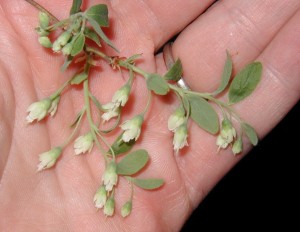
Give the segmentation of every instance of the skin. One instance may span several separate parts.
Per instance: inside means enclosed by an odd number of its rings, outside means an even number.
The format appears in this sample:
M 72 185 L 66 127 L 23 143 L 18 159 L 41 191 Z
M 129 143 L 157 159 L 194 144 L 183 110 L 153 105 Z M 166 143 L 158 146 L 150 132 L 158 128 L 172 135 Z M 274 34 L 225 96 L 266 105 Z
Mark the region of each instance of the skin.
M 25 120 L 27 107 L 33 102 L 48 96 L 73 74 L 75 69 L 62 73 L 58 70 L 62 63 L 62 57 L 44 49 L 37 43 L 37 36 L 34 30 L 37 24 L 37 11 L 25 1 L 0 1 L 0 89 L 0 145 L 1 149 L 0 166 L 0 231 L 133 231 L 179 231 L 192 212 L 215 185 L 251 148 L 245 139 L 245 153 L 235 158 L 228 149 L 216 154 L 215 136 L 209 135 L 190 122 L 189 127 L 188 147 L 180 151 L 178 155 L 174 154 L 172 144 L 172 133 L 167 130 L 168 117 L 178 104 L 173 94 L 166 97 L 154 97 L 136 148 L 143 148 L 149 151 L 152 163 L 139 175 L 143 177 L 164 177 L 165 185 L 157 191 L 147 191 L 136 188 L 134 192 L 133 214 L 124 220 L 119 213 L 121 205 L 129 198 L 130 189 L 125 180 L 119 180 L 116 196 L 116 215 L 112 218 L 106 218 L 101 211 L 97 212 L 92 201 L 95 191 L 101 183 L 101 178 L 104 168 L 103 158 L 95 148 L 90 154 L 75 157 L 72 146 L 67 147 L 54 168 L 40 173 L 35 173 L 39 154 L 48 150 L 53 146 L 61 144 L 71 132 L 68 126 L 83 104 L 81 87 L 64 93 L 55 120 L 47 119 L 38 124 L 27 125 Z M 123 56 L 129 56 L 136 53 L 143 53 L 142 59 L 137 65 L 149 72 L 165 73 L 166 69 L 161 54 L 157 52 L 169 39 L 180 32 L 173 46 L 173 54 L 182 60 L 185 80 L 193 90 L 204 91 L 211 91 L 217 88 L 227 50 L 232 54 L 235 72 L 249 62 L 255 60 L 261 61 L 264 67 L 262 80 L 253 95 L 234 106 L 235 110 L 256 129 L 261 140 L 274 127 L 299 100 L 300 92 L 300 29 L 300 4 L 299 0 L 281 1 L 250 1 L 226 0 L 214 3 L 210 0 L 199 1 L 193 0 L 177 0 L 153 1 L 124 0 L 96 1 L 84 1 L 83 9 L 97 3 L 106 3 L 109 7 L 111 28 L 105 30 Z M 90 84 L 96 96 L 104 103 L 110 101 L 112 95 L 124 82 L 119 73 L 111 70 L 106 64 L 93 72 Z M 130 118 L 143 110 L 147 97 L 145 84 L 142 77 L 137 77 L 123 119 Z M 60 19 L 66 18 L 72 1 L 68 0 L 52 1 L 41 0 L 38 2 Z M 117 134 L 113 134 L 108 138 L 111 142 Z M 89 128 L 85 127 L 80 132 L 85 133 Z M 106 49 L 107 54 L 113 54 L 112 50 Z

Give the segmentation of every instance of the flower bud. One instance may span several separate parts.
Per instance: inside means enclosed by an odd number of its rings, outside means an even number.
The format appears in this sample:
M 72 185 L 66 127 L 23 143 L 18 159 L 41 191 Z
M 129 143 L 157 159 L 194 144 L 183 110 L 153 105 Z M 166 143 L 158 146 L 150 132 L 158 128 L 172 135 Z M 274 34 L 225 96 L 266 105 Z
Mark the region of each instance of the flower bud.
M 73 48 L 73 43 L 68 43 L 61 49 L 63 50 L 61 50 L 63 54 L 67 56 L 68 55 L 70 55 Z
M 176 153 L 185 146 L 189 145 L 188 144 L 187 142 L 188 132 L 187 125 L 188 124 L 184 123 L 176 129 L 174 133 L 173 143 L 174 149 L 176 152 Z
M 232 147 L 232 151 L 234 155 L 236 155 L 242 152 L 243 148 L 243 144 L 242 139 L 243 138 L 239 137 L 238 138 L 234 143 Z
M 123 205 L 121 209 L 121 213 L 122 217 L 126 217 L 131 213 L 132 207 L 132 201 L 130 200 L 128 201 Z
M 109 197 L 104 206 L 104 214 L 107 216 L 113 216 L 114 212 L 115 205 L 115 201 L 112 195 L 111 197 Z
M 105 204 L 107 200 L 107 193 L 104 185 L 100 186 L 95 195 L 93 201 L 94 199 L 95 207 L 99 209 L 100 208 L 102 208 Z
M 124 131 L 123 135 L 122 136 L 122 140 L 125 142 L 129 142 L 129 141 L 134 139 L 136 141 L 140 135 L 141 131 L 141 128 L 143 121 L 144 120 L 142 115 L 137 115 L 131 119 L 126 121 L 121 125 L 120 126 Z
M 52 49 L 55 52 L 59 52 L 62 48 L 62 47 L 66 45 L 72 36 L 71 32 L 67 31 L 64 32 L 55 40 L 53 44 Z
M 93 136 L 91 132 L 88 133 L 79 137 L 75 140 L 74 145 L 75 154 L 78 155 L 82 153 L 89 152 L 90 152 L 93 147 L 93 143 L 94 141 Z
M 46 48 L 50 48 L 52 47 L 52 43 L 48 37 L 46 36 L 42 36 L 38 38 L 39 43 L 44 47 Z
M 50 21 L 50 19 L 48 15 L 49 14 L 47 14 L 43 12 L 39 12 L 39 22 L 40 26 L 42 29 L 46 29 L 49 25 Z
M 49 98 L 47 98 L 40 101 L 32 103 L 29 107 L 28 106 L 27 112 L 29 112 L 28 116 L 26 118 L 27 122 L 30 123 L 34 121 L 35 120 L 39 121 L 43 119 L 47 114 L 49 109 L 50 109 L 52 102 Z
M 185 111 L 183 107 L 181 106 L 177 108 L 173 114 L 172 113 L 168 120 L 168 129 L 171 131 L 173 131 L 185 122 Z
M 102 180 L 105 186 L 106 191 L 110 192 L 117 183 L 118 179 L 117 171 L 117 167 L 115 161 L 110 161 L 110 162 L 106 167 L 105 171 L 102 177 Z
M 127 103 L 129 97 L 130 91 L 131 89 L 129 84 L 125 84 L 125 85 L 120 88 L 120 89 L 116 91 L 114 95 L 113 94 L 112 103 L 113 103 L 123 106 Z
M 56 162 L 56 161 L 62 152 L 62 148 L 60 147 L 56 147 L 48 151 L 43 153 L 39 155 L 39 159 L 40 163 L 39 162 L 37 171 L 40 171 L 44 169 L 47 169 L 53 166 Z

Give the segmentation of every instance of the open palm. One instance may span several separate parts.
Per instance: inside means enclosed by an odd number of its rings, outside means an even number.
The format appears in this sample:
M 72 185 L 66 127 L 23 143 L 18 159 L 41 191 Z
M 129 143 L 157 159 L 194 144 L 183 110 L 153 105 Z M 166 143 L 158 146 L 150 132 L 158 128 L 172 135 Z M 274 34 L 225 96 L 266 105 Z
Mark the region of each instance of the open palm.
M 62 63 L 62 57 L 45 50 L 37 42 L 37 36 L 34 30 L 37 24 L 37 11 L 24 0 L 0 1 L 0 145 L 1 149 L 0 164 L 0 231 L 179 231 L 192 211 L 211 189 L 240 158 L 234 157 L 227 150 L 216 155 L 215 136 L 209 135 L 192 123 L 189 124 L 190 134 L 188 140 L 189 146 L 177 155 L 173 155 L 172 134 L 167 128 L 167 118 L 178 104 L 174 96 L 163 97 L 154 97 L 137 147 L 147 149 L 151 157 L 151 165 L 147 166 L 141 176 L 165 178 L 165 185 L 156 191 L 147 191 L 136 188 L 134 193 L 133 212 L 128 218 L 124 219 L 117 213 L 113 218 L 106 218 L 101 211 L 97 212 L 92 201 L 95 192 L 100 183 L 104 165 L 103 159 L 96 149 L 89 154 L 75 157 L 71 146 L 66 149 L 54 168 L 36 174 L 37 155 L 60 143 L 69 136 L 70 131 L 68 127 L 74 116 L 82 108 L 81 88 L 66 92 L 61 100 L 57 114 L 54 119 L 46 119 L 41 124 L 27 125 L 25 120 L 27 107 L 31 103 L 49 95 L 59 87 L 73 72 L 61 73 L 59 69 Z M 110 13 L 111 29 L 106 32 L 124 57 L 141 52 L 143 60 L 138 65 L 149 72 L 165 73 L 166 69 L 161 54 L 154 55 L 168 40 L 181 31 L 173 46 L 173 55 L 182 59 L 185 78 L 193 90 L 210 91 L 217 87 L 227 49 L 233 56 L 236 71 L 250 61 L 257 59 L 263 63 L 264 68 L 262 81 L 254 94 L 235 107 L 242 117 L 253 125 L 261 138 L 276 125 L 299 99 L 300 87 L 300 29 L 300 4 L 299 0 L 281 1 L 250 1 L 228 0 L 221 1 L 169 0 L 162 1 L 148 0 L 143 1 L 129 0 L 90 1 L 84 3 L 84 8 L 97 3 L 108 4 Z M 93 91 L 103 102 L 109 101 L 114 91 L 125 82 L 118 73 L 111 70 L 104 64 L 99 72 L 94 72 L 90 83 Z M 124 119 L 141 112 L 147 100 L 146 87 L 142 78 L 137 78 L 129 104 L 125 110 Z M 72 0 L 52 1 L 40 0 L 38 2 L 59 18 L 66 19 Z M 116 211 L 120 210 L 120 205 L 128 199 L 130 191 L 125 180 L 120 180 L 116 194 Z

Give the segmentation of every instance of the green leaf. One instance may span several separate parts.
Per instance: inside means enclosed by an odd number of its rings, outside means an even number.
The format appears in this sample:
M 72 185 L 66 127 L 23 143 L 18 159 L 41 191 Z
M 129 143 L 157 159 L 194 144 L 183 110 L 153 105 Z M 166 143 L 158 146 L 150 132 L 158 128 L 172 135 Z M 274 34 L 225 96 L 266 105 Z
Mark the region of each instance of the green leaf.
M 213 94 L 216 95 L 222 92 L 227 86 L 229 82 L 232 72 L 232 61 L 229 53 L 227 51 L 227 56 L 224 67 L 222 75 L 221 82 L 218 88 Z
M 148 89 L 154 91 L 154 93 L 155 93 L 159 95 L 166 95 L 168 93 L 169 89 L 168 83 L 167 83 L 165 79 L 164 79 L 159 75 L 155 73 L 151 74 L 148 74 L 146 77 L 147 81 L 146 79 Z
M 111 47 L 116 51 L 119 52 L 117 48 L 115 48 L 115 46 L 113 44 L 104 33 L 97 22 L 92 18 L 88 17 L 87 18 L 87 19 L 93 28 L 100 37 L 105 43 Z
M 75 14 L 79 12 L 80 12 L 80 8 L 82 4 L 82 0 L 73 0 L 73 3 L 70 11 L 70 15 Z
M 176 82 L 181 79 L 183 71 L 182 67 L 182 63 L 181 63 L 180 59 L 177 59 L 177 60 L 164 76 L 165 79 L 168 80 L 176 81 Z
M 90 7 L 85 13 L 85 14 L 87 18 L 92 18 L 95 22 L 96 20 L 97 24 L 101 26 L 102 27 L 107 27 L 109 26 L 108 13 L 108 9 L 106 5 L 104 4 L 100 4 Z
M 229 104 L 233 104 L 238 102 L 242 100 L 251 94 L 254 90 L 259 82 L 261 78 L 262 70 L 262 64 L 259 62 L 254 62 L 249 64 L 236 75 L 231 84 L 229 90 Z
M 246 123 L 242 123 L 242 126 L 243 130 L 248 138 L 252 144 L 252 145 L 256 146 L 258 142 L 258 137 L 254 128 L 248 124 Z
M 71 56 L 75 56 L 80 53 L 83 49 L 85 42 L 85 37 L 83 33 L 81 33 L 77 35 L 73 43 L 73 46 L 71 52 Z
M 132 148 L 135 143 L 135 140 L 131 140 L 128 142 L 127 143 L 122 140 L 122 137 L 123 133 L 121 133 L 117 138 L 112 145 L 110 150 L 107 152 L 110 154 L 112 154 L 111 149 L 113 150 L 115 155 L 119 155 L 128 152 Z
M 72 85 L 76 85 L 80 84 L 85 80 L 87 79 L 88 75 L 86 72 L 81 72 L 83 73 L 76 74 L 72 79 L 70 83 Z
M 84 33 L 85 36 L 96 43 L 98 46 L 101 46 L 100 40 L 98 34 L 94 31 L 88 28 L 85 28 Z
M 130 177 L 132 178 L 128 178 L 132 183 L 139 187 L 147 190 L 151 190 L 156 189 L 162 186 L 164 183 L 163 179 L 152 178 L 146 179 L 134 178 Z
M 147 151 L 143 149 L 141 149 L 130 153 L 123 158 L 118 164 L 117 162 L 117 173 L 120 175 L 132 175 L 140 171 L 147 163 L 149 159 L 149 156 Z
M 213 108 L 206 100 L 199 96 L 195 95 L 188 94 L 186 96 L 190 104 L 191 112 L 191 117 L 199 127 L 203 128 L 203 129 L 212 134 L 216 134 L 219 130 L 219 123 L 218 116 L 214 109 Z

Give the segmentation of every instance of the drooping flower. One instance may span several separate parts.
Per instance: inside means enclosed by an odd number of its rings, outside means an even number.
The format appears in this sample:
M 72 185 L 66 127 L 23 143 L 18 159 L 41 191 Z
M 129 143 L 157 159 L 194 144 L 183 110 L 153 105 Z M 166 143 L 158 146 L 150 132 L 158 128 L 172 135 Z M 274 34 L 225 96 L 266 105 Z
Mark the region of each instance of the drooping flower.
M 40 163 L 39 162 L 37 171 L 41 171 L 41 170 L 50 168 L 50 167 L 54 166 L 58 158 L 61 154 L 62 152 L 62 148 L 60 147 L 56 147 L 48 151 L 43 153 L 39 155 L 39 159 Z
M 71 38 L 72 37 L 72 33 L 70 31 L 66 31 L 64 32 L 55 40 L 53 44 L 52 49 L 55 52 L 59 52 L 62 48 L 63 47 L 66 45 Z
M 104 214 L 107 216 L 113 216 L 115 207 L 115 201 L 113 196 L 110 196 L 107 200 L 104 206 Z
M 225 118 L 222 122 L 222 127 L 220 133 L 217 138 L 216 145 L 220 148 L 218 149 L 223 148 L 223 149 L 227 148 L 228 145 L 233 142 L 233 141 L 236 137 L 236 131 L 234 127 L 233 127 L 231 122 L 229 119 Z
M 103 184 L 105 185 L 105 188 L 108 192 L 112 190 L 115 185 L 116 185 L 118 180 L 117 167 L 115 161 L 111 160 L 113 161 L 110 161 L 106 167 L 106 168 L 102 177 Z
M 236 155 L 242 152 L 243 148 L 243 144 L 242 139 L 241 137 L 238 137 L 236 141 L 233 143 L 232 150 L 233 154 Z
M 174 133 L 173 144 L 174 149 L 176 152 L 176 153 L 185 146 L 189 145 L 188 144 L 187 141 L 188 134 L 187 123 L 184 123 L 176 129 Z
M 104 121 L 105 123 L 105 121 L 109 121 L 111 118 L 119 116 L 120 111 L 119 110 L 119 106 L 115 105 L 115 104 L 111 102 L 109 103 L 108 103 L 104 105 L 102 105 L 102 108 L 107 111 L 101 115 L 103 116 L 101 116 Z
M 112 103 L 114 103 L 116 105 L 124 107 L 127 102 L 129 97 L 130 92 L 130 88 L 131 89 L 129 84 L 125 84 L 125 85 L 120 88 L 120 89 L 116 91 L 112 98 Z
M 131 213 L 132 207 L 132 201 L 130 200 L 128 201 L 123 205 L 121 209 L 121 213 L 122 217 L 126 217 Z
M 40 101 L 32 103 L 32 104 L 28 107 L 27 112 L 29 112 L 28 116 L 26 118 L 27 122 L 30 123 L 34 121 L 35 120 L 39 121 L 43 119 L 47 114 L 49 109 L 50 109 L 52 102 L 49 98 L 47 98 Z
M 168 120 L 168 129 L 171 131 L 173 131 L 184 123 L 186 119 L 185 118 L 185 111 L 183 107 L 181 106 L 177 108 L 173 114 L 171 114 Z
M 136 141 L 140 135 L 141 131 L 141 128 L 143 121 L 144 120 L 142 115 L 137 115 L 131 119 L 126 121 L 122 124 L 120 126 L 124 131 L 123 135 L 122 136 L 122 140 L 125 142 L 129 142 L 130 140 L 134 140 Z
M 93 147 L 93 143 L 94 141 L 93 136 L 91 132 L 89 132 L 85 134 L 81 136 L 80 136 L 75 140 L 74 145 L 74 150 L 76 155 L 78 155 L 82 153 L 89 152 L 91 151 Z
M 94 199 L 95 207 L 99 209 L 99 208 L 103 208 L 103 207 L 105 204 L 107 200 L 107 193 L 104 185 L 100 186 L 95 195 L 93 201 Z

